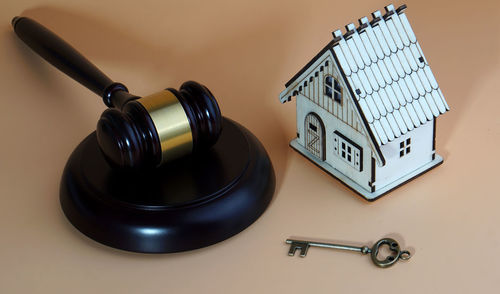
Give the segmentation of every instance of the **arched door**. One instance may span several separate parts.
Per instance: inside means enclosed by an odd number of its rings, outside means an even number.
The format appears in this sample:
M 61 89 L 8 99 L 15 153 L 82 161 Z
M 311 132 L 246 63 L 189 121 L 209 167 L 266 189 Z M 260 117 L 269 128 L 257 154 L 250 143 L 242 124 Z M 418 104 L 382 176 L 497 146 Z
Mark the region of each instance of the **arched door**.
M 318 115 L 314 113 L 309 113 L 305 119 L 305 148 L 320 160 L 325 160 L 325 131 L 323 123 Z

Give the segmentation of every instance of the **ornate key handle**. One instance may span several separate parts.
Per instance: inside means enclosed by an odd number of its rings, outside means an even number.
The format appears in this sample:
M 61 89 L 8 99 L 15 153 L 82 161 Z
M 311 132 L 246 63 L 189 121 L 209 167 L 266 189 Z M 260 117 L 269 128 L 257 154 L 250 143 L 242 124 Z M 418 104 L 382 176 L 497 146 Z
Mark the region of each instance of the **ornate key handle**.
M 362 251 L 363 255 L 371 252 L 371 258 L 374 264 L 378 266 L 383 268 L 390 267 L 400 259 L 403 260 L 408 260 L 411 256 L 410 252 L 406 250 L 401 250 L 398 243 L 394 239 L 388 238 L 383 238 L 374 244 L 371 250 L 366 251 Z M 388 245 L 390 250 L 396 254 L 392 255 L 388 255 L 385 259 L 381 260 L 377 258 L 379 251 L 382 245 Z

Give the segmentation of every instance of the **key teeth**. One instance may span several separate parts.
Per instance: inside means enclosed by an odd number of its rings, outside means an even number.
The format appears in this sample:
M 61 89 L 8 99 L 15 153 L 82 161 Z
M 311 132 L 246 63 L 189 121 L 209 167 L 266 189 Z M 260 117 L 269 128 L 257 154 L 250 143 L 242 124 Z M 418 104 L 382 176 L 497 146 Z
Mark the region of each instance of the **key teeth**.
M 301 252 L 300 255 L 301 256 L 303 257 L 303 247 L 299 245 L 295 244 L 292 244 L 289 250 L 289 251 L 288 255 L 290 256 L 294 256 L 296 251 L 297 251 L 299 248 Z
M 298 248 L 292 245 L 289 250 L 288 255 L 290 256 L 294 256 L 295 254 L 296 249 Z
M 301 251 L 300 255 L 301 257 L 305 257 L 307 253 L 309 246 L 304 246 L 306 247 L 301 247 Z
M 305 257 L 307 253 L 309 246 L 306 244 L 297 244 L 293 242 L 288 242 L 288 240 L 287 239 L 287 243 L 291 244 L 288 254 L 290 256 L 294 256 L 296 251 L 299 249 L 300 249 L 300 257 Z

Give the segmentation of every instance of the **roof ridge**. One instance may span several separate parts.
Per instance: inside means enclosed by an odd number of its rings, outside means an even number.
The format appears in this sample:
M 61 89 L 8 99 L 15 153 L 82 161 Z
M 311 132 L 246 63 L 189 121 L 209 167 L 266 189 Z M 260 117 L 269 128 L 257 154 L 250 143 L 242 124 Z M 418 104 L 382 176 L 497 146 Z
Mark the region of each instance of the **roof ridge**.
M 359 25 L 356 29 L 359 33 L 369 25 L 373 27 L 377 25 L 379 21 L 384 20 L 390 19 L 394 14 L 401 15 L 407 9 L 407 5 L 403 4 L 395 9 L 392 3 L 384 7 L 384 9 L 386 12 L 383 16 L 380 11 L 381 10 L 377 10 L 371 13 L 372 17 L 372 20 L 366 23 L 360 21 L 367 16 L 358 19 Z M 335 31 L 341 31 L 338 29 L 332 32 L 334 37 L 334 41 L 337 42 L 341 39 L 346 39 L 350 37 L 354 32 L 352 28 L 348 28 L 348 26 L 354 23 L 349 23 L 345 25 L 346 33 L 339 35 L 335 35 Z

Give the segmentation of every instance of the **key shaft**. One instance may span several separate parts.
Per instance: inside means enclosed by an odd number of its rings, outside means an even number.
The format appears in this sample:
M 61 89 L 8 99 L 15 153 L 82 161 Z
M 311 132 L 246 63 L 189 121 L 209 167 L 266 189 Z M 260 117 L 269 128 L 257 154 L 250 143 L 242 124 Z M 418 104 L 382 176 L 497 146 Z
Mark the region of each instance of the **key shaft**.
M 301 240 L 287 239 L 286 242 L 288 244 L 298 244 L 302 245 L 302 244 L 315 247 L 330 248 L 332 249 L 345 250 L 357 252 L 360 252 L 364 254 L 370 253 L 372 251 L 366 246 L 361 246 L 363 247 L 338 244 L 322 242 L 320 242 Z
M 300 249 L 300 256 L 305 257 L 310 246 L 317 247 L 334 249 L 351 251 L 355 252 L 359 252 L 363 254 L 367 254 L 371 252 L 370 248 L 366 246 L 361 246 L 363 247 L 357 246 L 345 245 L 332 243 L 311 241 L 303 240 L 287 239 L 286 242 L 287 244 L 291 244 L 289 252 L 289 255 L 292 256 L 294 255 L 296 250 Z

